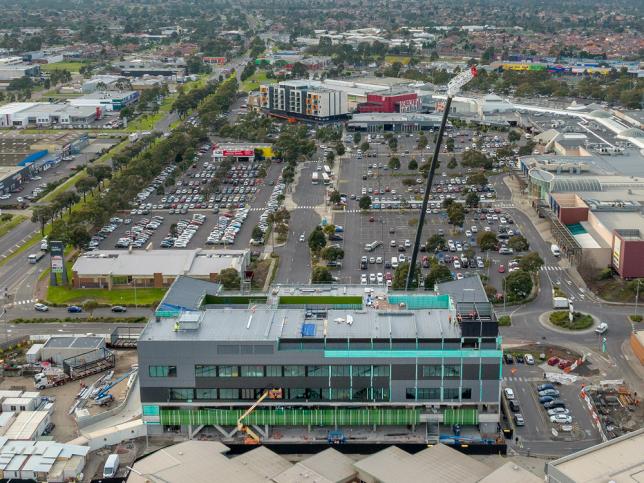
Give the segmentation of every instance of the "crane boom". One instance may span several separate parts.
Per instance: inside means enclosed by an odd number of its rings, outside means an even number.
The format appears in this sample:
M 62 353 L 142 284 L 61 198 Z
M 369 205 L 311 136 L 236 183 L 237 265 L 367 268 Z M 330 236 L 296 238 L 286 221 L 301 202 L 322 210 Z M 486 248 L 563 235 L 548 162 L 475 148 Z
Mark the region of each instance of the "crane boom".
M 246 434 L 248 437 L 245 442 L 248 444 L 258 444 L 260 440 L 259 436 L 243 423 L 243 420 L 251 414 L 262 401 L 268 397 L 272 399 L 281 399 L 282 395 L 282 389 L 266 389 L 255 403 L 240 416 L 237 421 L 237 430 Z
M 470 68 L 460 73 L 448 82 L 447 89 L 447 97 L 453 97 L 460 91 L 462 87 L 470 81 L 476 76 L 478 72 L 476 66 L 471 66 Z

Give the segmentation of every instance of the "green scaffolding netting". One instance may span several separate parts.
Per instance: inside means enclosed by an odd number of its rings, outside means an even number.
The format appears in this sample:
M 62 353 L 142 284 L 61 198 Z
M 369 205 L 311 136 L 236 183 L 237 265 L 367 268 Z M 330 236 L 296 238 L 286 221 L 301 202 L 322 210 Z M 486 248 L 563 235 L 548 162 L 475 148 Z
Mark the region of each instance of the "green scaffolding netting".
M 452 425 L 452 424 L 469 425 L 474 425 L 478 424 L 478 410 L 473 408 L 459 408 L 455 409 L 451 408 L 446 408 L 443 413 L 443 424 Z
M 329 426 L 340 425 L 399 425 L 418 424 L 421 410 L 412 408 L 390 409 L 371 408 L 355 409 L 294 409 L 284 408 L 282 409 L 258 409 L 244 419 L 245 424 L 292 426 L 307 425 Z M 160 423 L 166 425 L 235 425 L 239 417 L 244 413 L 246 409 L 160 409 Z

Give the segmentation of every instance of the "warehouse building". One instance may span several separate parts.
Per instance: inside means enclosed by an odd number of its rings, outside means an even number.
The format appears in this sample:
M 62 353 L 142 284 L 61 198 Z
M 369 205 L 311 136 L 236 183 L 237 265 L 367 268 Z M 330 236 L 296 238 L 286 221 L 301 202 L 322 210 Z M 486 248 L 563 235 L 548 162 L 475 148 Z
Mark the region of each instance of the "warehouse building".
M 64 103 L 20 102 L 0 106 L 0 127 L 14 127 L 18 128 L 41 127 L 46 127 L 59 125 L 69 127 L 86 127 L 92 123 L 101 116 L 101 112 L 92 106 L 82 106 Z
M 433 114 L 407 113 L 359 113 L 352 115 L 352 119 L 346 122 L 347 129 L 351 131 L 372 132 L 406 132 L 427 131 L 437 129 L 440 125 L 442 116 Z
M 97 113 L 100 108 L 101 112 L 119 111 L 124 108 L 136 102 L 139 98 L 139 91 L 102 91 L 97 91 L 78 97 L 69 99 L 69 105 L 81 108 L 93 108 Z
M 153 287 L 157 288 L 168 287 L 179 275 L 187 275 L 204 280 L 215 281 L 219 273 L 226 268 L 233 268 L 243 275 L 250 260 L 250 252 L 246 250 L 155 250 L 130 252 L 121 250 L 104 250 L 88 252 L 78 257 L 72 268 L 74 288 L 105 288 L 110 290 L 114 287 Z
M 21 57 L 15 56 L 17 57 L 10 57 L 0 58 L 0 84 L 7 84 L 12 80 L 24 77 L 36 77 L 40 75 L 40 66 L 37 64 L 31 64 L 25 63 Z
M 433 442 L 444 441 L 441 429 L 458 423 L 474 433 L 469 441 L 496 441 L 498 433 L 502 350 L 497 324 L 487 299 L 457 306 L 449 295 L 365 293 L 363 287 L 303 287 L 276 288 L 263 296 L 204 295 L 199 310 L 162 307 L 146 327 L 139 340 L 140 387 L 144 419 L 151 434 L 163 431 L 167 426 L 178 426 L 187 433 L 190 425 L 235 426 L 240 413 L 271 388 L 270 395 L 254 413 L 248 422 L 281 426 L 359 427 L 396 426 L 425 442 L 427 434 Z M 460 441 L 448 428 L 450 443 Z M 269 426 L 262 432 L 270 438 Z
M 157 62 L 147 61 L 140 59 L 133 59 L 115 63 L 112 65 L 120 71 L 120 75 L 128 77 L 142 77 L 147 75 L 152 76 L 175 77 L 183 77 L 185 74 L 185 67 Z

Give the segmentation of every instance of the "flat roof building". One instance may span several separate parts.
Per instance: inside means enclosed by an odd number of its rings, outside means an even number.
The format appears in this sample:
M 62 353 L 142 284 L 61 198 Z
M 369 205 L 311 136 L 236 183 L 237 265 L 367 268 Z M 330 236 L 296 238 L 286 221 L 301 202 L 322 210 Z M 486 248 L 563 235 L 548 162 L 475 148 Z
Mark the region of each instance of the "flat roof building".
M 92 123 L 97 117 L 97 112 L 95 108 L 91 106 L 80 106 L 69 103 L 16 102 L 8 104 L 4 106 L 0 106 L 0 127 L 41 127 L 54 125 L 71 126 L 69 127 L 77 126 L 82 127 Z
M 190 250 L 171 249 L 142 251 L 106 250 L 87 252 L 78 257 L 72 268 L 74 288 L 109 288 L 120 286 L 131 286 L 132 282 L 138 287 L 167 287 L 181 274 L 205 280 L 215 281 L 219 273 L 226 268 L 233 268 L 243 275 L 250 258 L 250 252 L 246 250 L 204 250 L 200 249 Z
M 70 106 L 98 109 L 105 112 L 118 111 L 136 102 L 139 97 L 139 91 L 113 91 L 98 90 L 80 97 L 71 98 L 69 101 Z
M 235 425 L 239 407 L 248 407 L 268 389 L 277 389 L 253 414 L 251 421 L 270 421 L 279 413 L 275 426 L 328 426 L 399 426 L 450 425 L 457 422 L 478 432 L 478 438 L 497 439 L 501 372 L 501 342 L 494 314 L 473 308 L 462 312 L 449 295 L 410 293 L 365 292 L 363 287 L 338 286 L 328 287 L 276 287 L 268 293 L 248 295 L 208 294 L 208 287 L 203 288 L 202 307 L 187 312 L 174 304 L 163 302 L 154 319 L 147 324 L 138 342 L 141 399 L 144 417 L 150 433 L 162 431 L 164 426 L 180 426 L 187 432 L 188 421 L 200 414 L 199 424 Z M 486 299 L 476 302 L 487 308 L 490 303 Z M 421 438 L 424 442 L 427 432 L 423 429 Z
M 546 480 L 550 483 L 603 483 L 607 482 L 622 483 L 630 483 L 639 479 L 637 475 L 644 473 L 644 428 L 611 440 L 547 463 L 546 468 Z
M 442 116 L 433 114 L 407 113 L 375 113 L 357 113 L 352 115 L 352 117 L 346 124 L 348 130 L 370 132 L 407 132 L 424 131 L 436 129 L 440 126 Z

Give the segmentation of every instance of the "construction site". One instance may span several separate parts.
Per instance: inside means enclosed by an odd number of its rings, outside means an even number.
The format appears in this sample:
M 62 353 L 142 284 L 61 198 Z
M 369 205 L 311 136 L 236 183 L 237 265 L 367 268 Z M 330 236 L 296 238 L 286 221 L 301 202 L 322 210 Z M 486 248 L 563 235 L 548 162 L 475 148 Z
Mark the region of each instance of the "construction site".
M 608 439 L 613 439 L 641 428 L 644 420 L 644 408 L 641 403 L 641 396 L 631 390 L 621 379 L 617 381 L 602 381 L 596 385 L 586 386 L 583 391 L 588 397 L 587 401 L 590 405 L 593 416 L 603 432 Z

